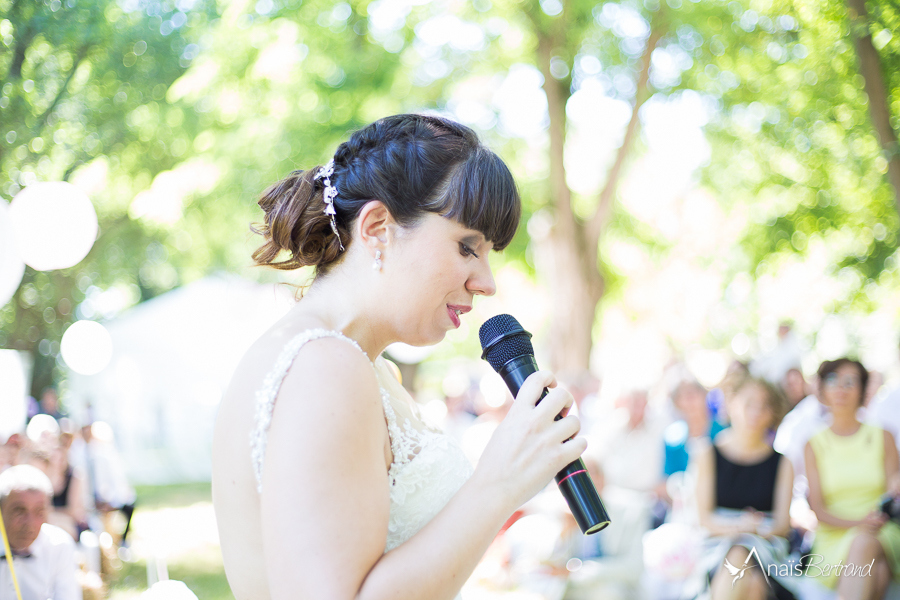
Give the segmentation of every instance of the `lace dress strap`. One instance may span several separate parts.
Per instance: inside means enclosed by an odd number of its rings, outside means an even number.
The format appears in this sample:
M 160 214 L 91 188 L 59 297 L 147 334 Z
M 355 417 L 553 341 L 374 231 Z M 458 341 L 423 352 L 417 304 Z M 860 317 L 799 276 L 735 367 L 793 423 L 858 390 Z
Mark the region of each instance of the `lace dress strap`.
M 251 457 L 256 478 L 258 491 L 262 493 L 262 474 L 267 442 L 267 435 L 274 409 L 275 401 L 283 381 L 294 360 L 302 347 L 308 342 L 317 339 L 328 337 L 338 338 L 347 341 L 360 351 L 364 356 L 368 357 L 355 341 L 339 332 L 325 329 L 312 329 L 300 333 L 288 342 L 283 349 L 270 372 L 265 377 L 262 388 L 255 394 L 255 424 L 250 435 Z M 385 393 L 382 389 L 382 398 L 385 402 Z

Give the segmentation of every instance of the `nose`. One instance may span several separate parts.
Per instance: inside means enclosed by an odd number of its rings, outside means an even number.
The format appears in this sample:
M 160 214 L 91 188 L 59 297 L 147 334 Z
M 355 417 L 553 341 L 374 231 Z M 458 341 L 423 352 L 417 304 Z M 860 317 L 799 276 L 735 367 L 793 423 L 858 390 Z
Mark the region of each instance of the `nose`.
M 476 262 L 476 266 L 466 283 L 466 287 L 471 293 L 487 296 L 493 296 L 496 292 L 496 285 L 486 251 L 483 256 Z

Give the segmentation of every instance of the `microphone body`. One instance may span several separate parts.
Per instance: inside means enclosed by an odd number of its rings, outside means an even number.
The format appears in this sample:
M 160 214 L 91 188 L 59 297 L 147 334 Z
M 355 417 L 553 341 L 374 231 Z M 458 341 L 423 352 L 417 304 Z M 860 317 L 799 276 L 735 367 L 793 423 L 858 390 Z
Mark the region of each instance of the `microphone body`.
M 609 525 L 610 519 L 583 461 L 580 458 L 568 465 L 555 476 L 557 484 L 582 532 L 589 535 L 598 532 Z M 533 352 L 526 350 L 514 357 L 497 365 L 496 355 L 489 361 L 507 385 L 513 396 L 517 396 L 522 385 L 529 375 L 539 370 Z M 508 320 L 512 320 L 517 327 L 489 340 L 481 339 L 484 350 L 482 357 L 488 356 L 492 349 L 513 337 L 518 337 L 516 347 L 521 347 L 523 337 L 530 349 L 529 335 L 510 315 L 500 315 Z M 538 403 L 548 394 L 546 387 L 539 398 Z M 493 320 L 499 317 L 495 317 L 482 325 L 482 331 Z M 557 415 L 554 420 L 560 420 L 563 415 Z

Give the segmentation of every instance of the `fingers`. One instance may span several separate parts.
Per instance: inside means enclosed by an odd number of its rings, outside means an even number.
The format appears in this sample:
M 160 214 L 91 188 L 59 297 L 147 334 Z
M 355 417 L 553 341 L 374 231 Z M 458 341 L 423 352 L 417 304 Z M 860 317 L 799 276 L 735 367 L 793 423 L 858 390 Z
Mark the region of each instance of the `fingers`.
M 568 391 L 561 389 L 554 389 L 538 404 L 535 410 L 539 418 L 554 418 L 564 411 L 567 413 L 569 408 L 573 405 L 574 399 Z
M 529 406 L 535 406 L 544 388 L 549 387 L 551 388 L 556 387 L 557 383 L 555 376 L 551 371 L 537 371 L 529 376 L 522 385 L 516 398 L 517 402 L 522 402 Z
M 582 437 L 575 437 L 560 445 L 561 453 L 561 457 L 560 461 L 563 467 L 577 460 L 586 451 L 588 444 L 586 438 Z
M 573 415 L 571 416 L 567 416 L 558 421 L 558 424 L 554 426 L 556 435 L 561 436 L 562 441 L 568 440 L 576 435 L 580 430 L 581 425 L 579 419 Z

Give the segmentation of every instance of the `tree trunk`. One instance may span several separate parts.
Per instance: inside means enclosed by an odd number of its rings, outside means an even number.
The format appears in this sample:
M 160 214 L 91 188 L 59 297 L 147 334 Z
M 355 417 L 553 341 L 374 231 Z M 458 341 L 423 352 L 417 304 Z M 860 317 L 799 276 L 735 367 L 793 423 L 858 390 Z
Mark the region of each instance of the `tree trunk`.
M 550 190 L 555 219 L 545 239 L 535 239 L 539 251 L 537 268 L 549 290 L 551 302 L 550 331 L 550 367 L 558 372 L 579 373 L 589 368 L 593 328 L 598 304 L 604 292 L 605 283 L 598 264 L 598 243 L 612 211 L 612 202 L 621 179 L 625 159 L 632 150 L 639 122 L 639 109 L 649 96 L 647 88 L 651 54 L 661 36 L 661 32 L 653 28 L 648 39 L 641 70 L 636 83 L 635 105 L 625 135 L 598 201 L 597 211 L 587 224 L 577 219 L 572 209 L 571 192 L 567 185 L 564 161 L 566 129 L 566 102 L 569 96 L 569 89 L 551 76 L 550 69 L 554 39 L 547 35 L 539 37 L 537 62 L 544 78 L 543 88 L 547 97 L 549 117 L 549 140 Z
M 851 20 L 850 29 L 853 35 L 865 88 L 868 98 L 869 111 L 874 129 L 888 163 L 888 178 L 894 189 L 894 198 L 899 213 L 900 211 L 900 149 L 896 133 L 891 126 L 889 103 L 879 56 L 872 42 L 867 15 L 865 0 L 847 0 Z
M 592 330 L 597 304 L 602 296 L 603 282 L 597 266 L 597 249 L 586 246 L 583 225 L 576 220 L 571 203 L 571 191 L 567 186 L 564 162 L 566 127 L 565 105 L 570 94 L 568 86 L 551 76 L 550 65 L 554 43 L 553 37 L 545 36 L 539 39 L 537 61 L 544 78 L 543 88 L 547 97 L 550 123 L 549 128 L 550 147 L 549 152 L 550 180 L 550 192 L 555 218 L 546 238 L 534 240 L 538 246 L 538 268 L 550 293 L 551 304 L 550 327 L 550 368 L 562 372 L 578 372 L 588 368 L 592 341 Z

